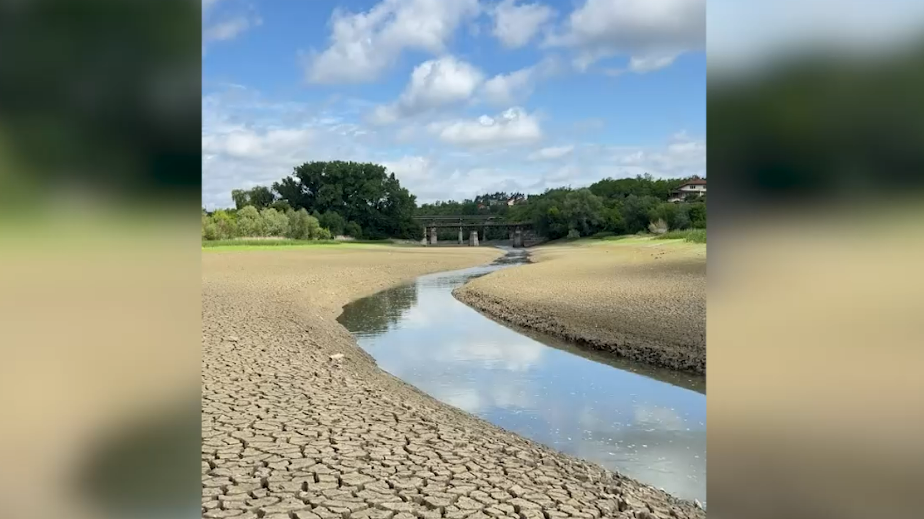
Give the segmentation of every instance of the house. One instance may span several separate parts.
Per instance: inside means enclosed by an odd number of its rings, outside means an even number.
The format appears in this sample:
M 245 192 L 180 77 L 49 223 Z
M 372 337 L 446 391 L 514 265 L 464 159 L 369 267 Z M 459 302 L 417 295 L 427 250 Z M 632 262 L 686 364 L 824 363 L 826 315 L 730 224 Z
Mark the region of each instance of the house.
M 694 195 L 698 197 L 703 196 L 706 192 L 706 179 L 698 178 L 693 178 L 680 186 L 672 192 L 668 200 L 670 202 L 679 202 L 684 200 L 689 196 Z

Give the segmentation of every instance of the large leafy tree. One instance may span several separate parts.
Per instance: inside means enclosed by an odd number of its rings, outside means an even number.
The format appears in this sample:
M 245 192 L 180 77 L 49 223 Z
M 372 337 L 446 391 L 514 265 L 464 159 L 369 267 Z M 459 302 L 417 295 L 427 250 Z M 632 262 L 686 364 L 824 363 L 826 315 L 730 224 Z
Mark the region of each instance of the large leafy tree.
M 279 198 L 295 209 L 305 209 L 310 213 L 324 214 L 330 212 L 337 213 L 345 221 L 355 222 L 362 229 L 365 236 L 372 238 L 396 237 L 405 238 L 420 238 L 420 230 L 412 219 L 417 201 L 384 166 L 376 164 L 339 161 L 324 162 L 317 161 L 303 164 L 295 168 L 293 174 L 274 184 L 272 188 Z

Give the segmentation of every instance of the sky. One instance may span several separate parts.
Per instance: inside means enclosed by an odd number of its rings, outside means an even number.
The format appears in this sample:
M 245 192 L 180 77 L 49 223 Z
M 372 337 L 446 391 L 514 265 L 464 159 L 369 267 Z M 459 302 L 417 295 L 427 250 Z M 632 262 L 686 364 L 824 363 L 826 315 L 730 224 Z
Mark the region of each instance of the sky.
M 202 0 L 202 101 L 203 205 L 210 209 L 232 206 L 230 190 L 274 183 L 304 162 L 318 160 L 371 161 L 387 166 L 421 203 L 451 199 L 459 200 L 494 191 L 536 193 L 559 186 L 583 187 L 606 177 L 618 178 L 648 173 L 659 179 L 706 174 L 706 21 L 705 0 Z

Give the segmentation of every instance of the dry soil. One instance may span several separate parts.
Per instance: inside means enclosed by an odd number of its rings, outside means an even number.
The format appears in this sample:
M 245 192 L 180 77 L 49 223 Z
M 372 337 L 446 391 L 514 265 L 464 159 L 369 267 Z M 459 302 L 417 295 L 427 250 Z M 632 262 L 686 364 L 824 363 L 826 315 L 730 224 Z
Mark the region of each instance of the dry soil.
M 705 323 L 706 313 L 706 245 L 671 240 L 631 239 L 622 241 L 602 242 L 580 242 L 564 245 L 539 246 L 530 253 L 533 264 L 502 270 L 474 280 L 453 292 L 457 298 L 495 318 L 520 326 L 551 334 L 629 359 L 682 371 L 704 374 L 706 369 Z
M 335 320 L 344 303 L 422 274 L 483 264 L 501 254 L 494 249 L 330 248 L 291 250 L 219 252 L 203 252 L 202 481 L 202 516 L 207 518 L 324 519 L 500 518 L 540 519 L 614 517 L 703 517 L 706 513 L 694 505 L 593 465 L 564 455 L 503 430 L 439 402 L 381 371 Z

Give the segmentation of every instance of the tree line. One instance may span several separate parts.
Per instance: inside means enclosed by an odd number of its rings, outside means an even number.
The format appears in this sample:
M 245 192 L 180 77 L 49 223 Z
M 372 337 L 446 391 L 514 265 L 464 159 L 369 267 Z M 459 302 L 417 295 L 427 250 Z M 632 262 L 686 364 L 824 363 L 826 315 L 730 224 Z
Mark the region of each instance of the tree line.
M 629 234 L 647 231 L 658 232 L 706 227 L 705 196 L 677 203 L 667 201 L 675 190 L 688 179 L 655 179 L 646 174 L 634 178 L 604 179 L 586 188 L 574 189 L 567 187 L 551 189 L 537 195 L 527 196 L 522 193 L 495 192 L 460 201 L 451 200 L 417 205 L 415 197 L 383 166 L 377 164 L 337 161 L 326 162 L 314 161 L 297 166 L 292 174 L 271 185 L 231 191 L 235 208 L 202 213 L 202 238 L 208 240 L 263 236 L 299 239 L 327 239 L 341 235 L 369 239 L 397 238 L 418 240 L 422 238 L 422 227 L 412 219 L 416 215 L 492 215 L 508 222 L 531 222 L 538 235 L 551 239 L 606 234 Z M 504 229 L 488 229 L 486 239 L 506 238 Z M 443 230 L 449 235 L 458 231 Z

